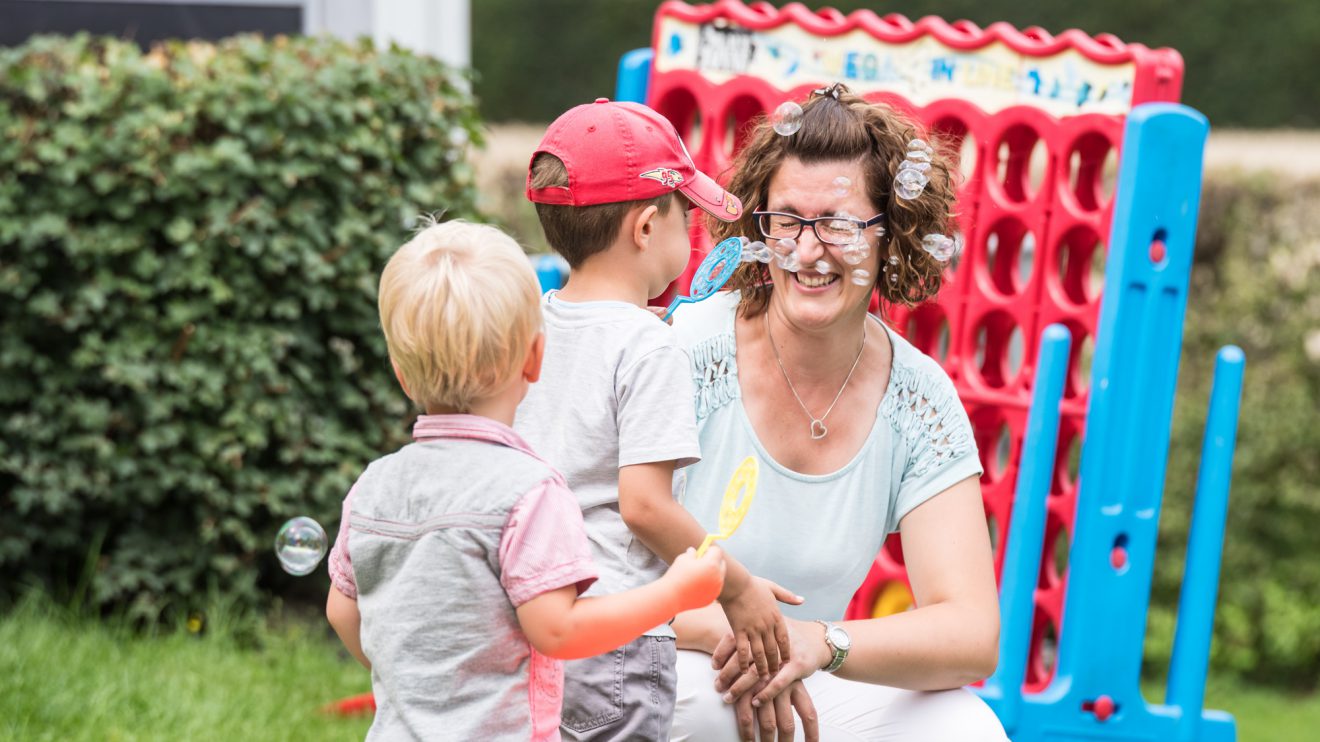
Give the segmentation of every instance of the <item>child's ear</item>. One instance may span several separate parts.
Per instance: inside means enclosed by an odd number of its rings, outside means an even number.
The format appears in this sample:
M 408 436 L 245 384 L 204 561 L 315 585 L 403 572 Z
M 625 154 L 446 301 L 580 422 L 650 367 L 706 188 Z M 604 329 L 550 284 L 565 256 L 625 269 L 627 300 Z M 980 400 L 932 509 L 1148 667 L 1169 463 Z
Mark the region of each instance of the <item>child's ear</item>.
M 397 380 L 405 395 L 411 399 L 412 397 L 407 385 L 396 362 L 391 360 L 392 367 Z
M 643 251 L 649 248 L 649 243 L 655 232 L 658 213 L 658 207 L 652 204 L 638 212 L 632 223 L 632 239 L 635 245 Z
M 544 355 L 545 337 L 543 332 L 538 332 L 529 349 L 522 372 L 523 379 L 530 383 L 536 383 L 539 379 Z

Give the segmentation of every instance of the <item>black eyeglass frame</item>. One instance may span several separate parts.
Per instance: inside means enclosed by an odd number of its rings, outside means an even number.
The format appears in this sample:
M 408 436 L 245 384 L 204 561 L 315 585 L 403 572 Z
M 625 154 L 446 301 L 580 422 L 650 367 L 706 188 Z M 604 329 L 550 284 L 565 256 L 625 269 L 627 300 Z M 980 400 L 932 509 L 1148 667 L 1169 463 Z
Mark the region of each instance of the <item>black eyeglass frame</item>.
M 816 238 L 822 243 L 836 246 L 850 244 L 846 242 L 833 242 L 822 237 L 817 229 L 817 224 L 824 221 L 849 221 L 859 226 L 859 232 L 883 222 L 886 215 L 882 212 L 869 219 L 865 220 L 850 217 L 834 216 L 827 216 L 812 218 L 806 218 L 799 215 L 785 212 L 763 211 L 753 211 L 752 215 L 756 218 L 756 226 L 763 236 L 769 239 L 798 239 L 805 228 L 809 224 Z M 768 233 L 764 221 L 765 216 L 780 216 L 795 219 L 798 223 L 798 232 L 792 237 L 777 237 Z

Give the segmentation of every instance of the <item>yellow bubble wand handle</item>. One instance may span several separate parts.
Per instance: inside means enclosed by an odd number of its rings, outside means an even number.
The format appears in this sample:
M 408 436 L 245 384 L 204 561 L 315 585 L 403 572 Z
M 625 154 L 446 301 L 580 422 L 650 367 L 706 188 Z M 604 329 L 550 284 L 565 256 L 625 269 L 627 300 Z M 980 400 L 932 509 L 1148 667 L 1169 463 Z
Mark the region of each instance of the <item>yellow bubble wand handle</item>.
M 758 473 L 758 465 L 755 458 L 750 456 L 742 461 L 731 478 L 722 499 L 718 524 L 719 532 L 708 534 L 696 553 L 698 557 L 702 556 L 710 545 L 718 539 L 726 539 L 733 535 L 742 522 L 755 495 Z

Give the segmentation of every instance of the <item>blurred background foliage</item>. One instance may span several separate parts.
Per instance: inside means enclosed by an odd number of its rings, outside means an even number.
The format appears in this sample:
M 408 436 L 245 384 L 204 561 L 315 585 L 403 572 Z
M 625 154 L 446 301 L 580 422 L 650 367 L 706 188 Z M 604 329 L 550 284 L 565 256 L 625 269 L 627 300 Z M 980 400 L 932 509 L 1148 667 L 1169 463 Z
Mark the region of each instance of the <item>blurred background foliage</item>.
M 906 0 L 902 2 L 838 0 L 806 4 L 812 8 L 831 6 L 845 12 L 866 8 L 880 15 L 899 13 L 913 19 L 933 14 L 950 21 L 968 19 L 983 27 L 1002 20 L 1021 28 L 1039 26 L 1054 34 L 1076 27 L 1089 34 L 1112 33 L 1125 42 L 1178 49 L 1186 64 L 1183 102 L 1205 113 L 1217 127 L 1320 127 L 1320 88 L 1308 82 L 1320 65 L 1320 4 L 1304 0 L 1199 0 L 1111 0 L 1089 3 L 1064 3 L 1041 0 Z M 476 87 L 483 115 L 493 121 L 549 121 L 571 105 L 613 95 L 616 61 L 627 50 L 649 46 L 657 0 L 481 0 L 473 2 L 473 65 L 478 73 Z
M 449 217 L 473 215 L 475 193 L 465 143 L 479 136 L 475 106 L 460 74 L 429 58 L 326 39 L 236 37 L 221 43 L 173 43 L 144 53 L 134 44 L 109 39 L 45 37 L 0 52 L 0 511 L 0 606 L 30 583 L 91 606 L 118 609 L 148 623 L 189 610 L 215 594 L 252 606 L 292 582 L 276 567 L 271 544 L 282 519 L 306 514 L 334 527 L 344 494 L 367 461 L 407 440 L 408 405 L 396 387 L 377 325 L 377 274 L 423 212 L 444 209 Z

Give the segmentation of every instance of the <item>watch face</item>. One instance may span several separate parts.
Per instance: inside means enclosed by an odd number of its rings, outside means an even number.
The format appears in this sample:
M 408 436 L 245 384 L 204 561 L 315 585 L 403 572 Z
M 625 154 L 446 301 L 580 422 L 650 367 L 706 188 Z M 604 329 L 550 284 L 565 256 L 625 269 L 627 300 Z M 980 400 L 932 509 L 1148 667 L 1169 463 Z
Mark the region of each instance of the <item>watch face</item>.
M 850 650 L 851 644 L 850 637 L 845 630 L 837 626 L 829 628 L 828 637 L 830 640 L 839 650 L 846 651 Z

